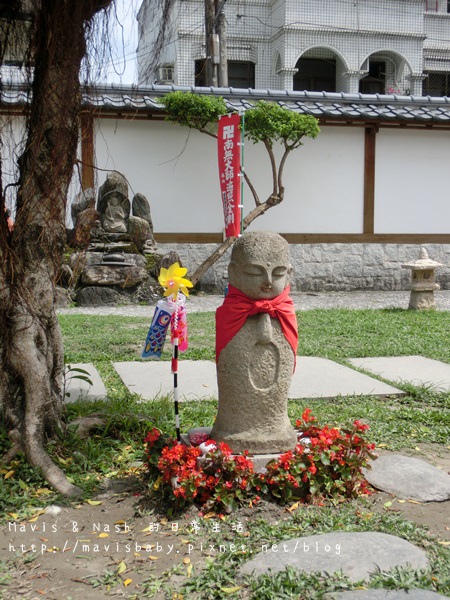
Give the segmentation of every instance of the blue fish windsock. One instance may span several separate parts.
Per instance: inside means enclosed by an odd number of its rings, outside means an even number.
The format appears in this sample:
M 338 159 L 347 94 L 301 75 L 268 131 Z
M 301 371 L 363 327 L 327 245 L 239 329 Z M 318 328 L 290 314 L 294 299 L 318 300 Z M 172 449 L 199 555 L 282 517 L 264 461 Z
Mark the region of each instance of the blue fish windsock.
M 175 308 L 173 304 L 166 300 L 159 300 L 157 303 L 151 324 L 149 329 L 141 356 L 143 359 L 156 358 L 160 358 L 163 348 L 166 336 L 171 320 L 171 318 Z

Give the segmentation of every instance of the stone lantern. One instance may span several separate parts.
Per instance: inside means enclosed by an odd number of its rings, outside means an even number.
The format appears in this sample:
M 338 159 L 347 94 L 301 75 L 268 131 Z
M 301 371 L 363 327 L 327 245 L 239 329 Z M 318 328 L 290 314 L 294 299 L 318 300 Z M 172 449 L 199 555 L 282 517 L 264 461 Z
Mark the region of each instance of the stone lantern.
M 441 288 L 435 281 L 435 269 L 443 265 L 429 258 L 426 248 L 421 248 L 418 260 L 414 262 L 406 263 L 401 265 L 402 268 L 408 268 L 412 270 L 412 277 L 410 287 L 411 293 L 409 305 L 409 309 L 430 309 L 435 308 L 434 291 Z

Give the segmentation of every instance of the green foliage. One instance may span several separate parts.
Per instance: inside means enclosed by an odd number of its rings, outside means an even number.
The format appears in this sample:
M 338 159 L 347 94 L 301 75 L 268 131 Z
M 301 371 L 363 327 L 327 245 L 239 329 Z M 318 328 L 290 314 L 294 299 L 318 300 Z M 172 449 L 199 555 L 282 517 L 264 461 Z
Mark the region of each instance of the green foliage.
M 245 114 L 245 135 L 254 143 L 264 141 L 271 145 L 275 142 L 282 142 L 290 145 L 292 149 L 300 146 L 302 137 L 316 138 L 320 131 L 317 119 L 309 115 L 302 115 L 274 103 L 261 100 L 254 107 L 247 110 Z M 173 123 L 205 131 L 209 125 L 215 124 L 221 116 L 227 114 L 227 108 L 223 98 L 198 95 L 190 92 L 177 91 L 167 94 L 163 99 L 164 106 L 168 114 L 166 118 Z
M 167 112 L 167 120 L 180 125 L 200 130 L 205 130 L 207 126 L 218 121 L 219 117 L 227 114 L 227 108 L 225 102 L 222 97 L 216 97 L 204 96 L 188 92 L 177 91 L 167 94 L 163 99 L 164 106 Z
M 325 498 L 343 499 L 356 497 L 367 492 L 366 484 L 361 469 L 367 466 L 369 458 L 373 458 L 374 445 L 366 442 L 362 436 L 369 426 L 355 419 L 352 427 L 342 430 L 326 426 L 320 429 L 309 408 L 303 412 L 302 419 L 296 422 L 301 438 L 294 450 L 282 454 L 268 464 L 265 473 L 256 473 L 246 451 L 241 455 L 233 456 L 230 447 L 223 442 L 216 443 L 210 440 L 208 450 L 204 456 L 191 437 L 192 447 L 173 441 L 163 448 L 161 431 L 155 427 L 146 437 L 147 462 L 151 476 L 160 473 L 156 485 L 158 489 L 162 485 L 172 505 L 179 508 L 194 502 L 204 510 L 219 513 L 230 513 L 244 504 L 257 505 L 261 499 L 259 493 L 282 503 L 298 500 L 305 502 L 320 501 Z
M 263 141 L 268 142 L 271 146 L 275 141 L 289 144 L 292 149 L 300 146 L 302 137 L 316 138 L 320 131 L 317 119 L 309 115 L 302 115 L 273 103 L 260 100 L 253 108 L 245 111 L 245 134 L 254 144 Z

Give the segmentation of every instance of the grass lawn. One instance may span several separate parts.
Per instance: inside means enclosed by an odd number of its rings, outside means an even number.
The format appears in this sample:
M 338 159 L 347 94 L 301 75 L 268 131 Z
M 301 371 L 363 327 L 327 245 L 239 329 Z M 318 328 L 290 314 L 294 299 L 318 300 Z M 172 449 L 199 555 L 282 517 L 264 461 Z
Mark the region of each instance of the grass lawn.
M 107 416 L 107 426 L 81 442 L 70 427 L 62 440 L 52 443 L 51 450 L 54 460 L 62 466 L 73 482 L 86 490 L 86 498 L 92 497 L 103 479 L 128 475 L 134 462 L 143 459 L 143 439 L 149 427 L 156 426 L 174 435 L 173 406 L 166 398 L 144 404 L 126 389 L 112 367 L 112 362 L 137 360 L 148 329 L 151 314 L 148 319 L 76 315 L 61 315 L 60 319 L 64 340 L 66 364 L 92 362 L 98 369 L 108 390 L 108 402 L 79 402 L 67 406 L 68 421 L 97 411 Z M 402 310 L 363 310 L 329 309 L 299 312 L 299 354 L 328 358 L 344 363 L 350 357 L 420 355 L 450 363 L 450 312 L 417 312 Z M 278 540 L 336 530 L 357 531 L 381 531 L 402 537 L 426 549 L 434 563 L 427 573 L 401 569 L 389 574 L 377 573 L 371 580 L 370 587 L 402 588 L 423 587 L 450 596 L 450 561 L 448 545 L 439 544 L 422 529 L 388 511 L 384 514 L 375 513 L 361 501 L 337 506 L 305 507 L 276 522 L 259 519 L 257 511 L 250 520 L 247 541 L 250 548 L 258 548 L 263 540 L 274 543 Z M 293 423 L 309 405 L 320 422 L 339 426 L 363 417 L 370 425 L 369 438 L 379 447 L 392 450 L 411 449 L 420 443 L 433 444 L 443 449 L 450 447 L 450 395 L 408 385 L 405 389 L 407 395 L 401 398 L 355 397 L 330 400 L 294 400 L 289 403 L 289 413 Z M 350 589 L 355 586 L 340 576 L 299 575 L 288 570 L 274 577 L 263 577 L 242 586 L 236 578 L 237 567 L 246 558 L 236 553 L 225 553 L 208 562 L 184 583 L 179 596 L 174 596 L 169 576 L 159 582 L 150 578 L 140 597 L 152 597 L 153 591 L 162 592 L 161 598 L 253 598 L 257 599 L 322 598 L 326 591 Z M 47 504 L 68 503 L 48 489 L 38 474 L 18 457 L 0 480 L 0 503 L 6 512 L 29 516 Z M 190 349 L 183 356 L 192 360 L 214 359 L 214 315 L 210 313 L 189 314 Z M 212 425 L 217 407 L 216 401 L 185 402 L 180 406 L 182 428 Z M 4 432 L 0 431 L 0 455 L 9 447 Z M 7 580 L 7 567 L 0 562 L 0 598 L 3 578 Z M 217 534 L 211 534 L 204 539 L 217 542 Z M 170 351 L 165 351 L 163 359 L 170 360 Z M 223 533 L 221 539 L 231 539 L 231 534 Z

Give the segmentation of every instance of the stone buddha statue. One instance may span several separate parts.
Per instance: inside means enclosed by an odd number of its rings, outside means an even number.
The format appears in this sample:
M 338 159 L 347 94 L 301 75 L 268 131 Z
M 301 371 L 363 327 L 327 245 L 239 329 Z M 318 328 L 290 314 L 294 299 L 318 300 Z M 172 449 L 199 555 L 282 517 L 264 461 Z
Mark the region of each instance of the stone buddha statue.
M 298 337 L 296 318 L 292 301 L 289 296 L 289 280 L 292 269 L 289 262 L 289 248 L 287 243 L 279 234 L 259 231 L 246 233 L 235 242 L 229 266 L 229 291 L 224 303 L 216 312 L 216 352 L 219 398 L 218 414 L 211 434 L 213 440 L 226 442 L 234 452 L 250 451 L 255 454 L 279 453 L 294 448 L 297 441 L 296 434 L 288 418 L 287 409 L 288 395 L 295 362 Z

